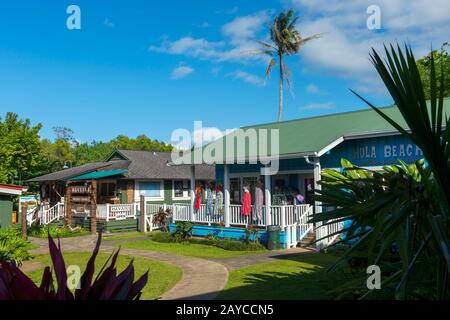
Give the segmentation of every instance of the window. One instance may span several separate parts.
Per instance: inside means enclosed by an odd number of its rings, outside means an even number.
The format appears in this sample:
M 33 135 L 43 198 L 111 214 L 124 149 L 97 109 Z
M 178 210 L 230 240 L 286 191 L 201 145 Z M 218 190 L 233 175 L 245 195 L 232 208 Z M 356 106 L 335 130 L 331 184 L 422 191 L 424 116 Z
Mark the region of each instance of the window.
M 104 183 L 101 183 L 100 186 L 100 195 L 103 197 L 111 197 L 115 196 L 116 187 L 116 183 L 114 182 L 108 182 Z
M 139 194 L 144 196 L 147 197 L 151 197 L 155 198 L 158 197 L 162 197 L 161 192 L 162 188 L 161 187 L 161 182 L 159 181 L 149 181 L 145 182 L 139 182 Z
M 190 197 L 190 181 L 188 180 L 174 180 L 173 183 L 173 198 L 186 198 Z

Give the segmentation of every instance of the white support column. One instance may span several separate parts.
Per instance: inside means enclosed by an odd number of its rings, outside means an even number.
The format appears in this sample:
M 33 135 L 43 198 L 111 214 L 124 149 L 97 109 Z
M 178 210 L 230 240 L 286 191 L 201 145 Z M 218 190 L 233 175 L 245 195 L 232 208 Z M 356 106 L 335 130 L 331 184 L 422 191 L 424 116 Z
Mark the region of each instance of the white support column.
M 110 205 L 108 202 L 106 205 L 106 222 L 110 221 L 109 220 L 110 206 Z
M 223 165 L 224 169 L 224 219 L 225 227 L 230 227 L 231 220 L 230 217 L 230 185 L 229 170 L 229 166 L 226 164 Z
M 321 190 L 321 185 L 318 183 L 321 179 L 321 171 L 320 158 L 316 157 L 314 160 L 314 188 L 317 190 Z M 316 230 L 316 238 L 319 239 L 325 236 L 326 234 L 325 229 L 321 227 L 322 224 L 323 223 L 319 222 L 315 224 Z M 322 211 L 321 202 L 317 201 L 315 201 L 314 208 L 315 209 L 314 213 L 321 213 Z M 317 242 L 316 246 L 318 250 L 321 250 L 324 245 L 324 240 L 321 240 Z
M 194 220 L 194 211 L 195 191 L 195 165 L 193 164 L 191 165 L 190 180 L 190 197 L 191 195 L 189 218 L 192 223 Z
M 266 226 L 268 226 L 272 224 L 271 219 L 271 176 L 269 175 L 265 175 L 265 184 L 264 182 L 265 188 L 265 197 L 266 213 L 265 211 L 266 219 Z
M 318 190 L 321 190 L 321 185 L 318 183 L 321 179 L 321 167 L 320 160 L 317 156 L 314 160 L 314 188 Z M 315 204 L 315 212 L 317 213 L 322 212 L 321 203 L 316 201 Z

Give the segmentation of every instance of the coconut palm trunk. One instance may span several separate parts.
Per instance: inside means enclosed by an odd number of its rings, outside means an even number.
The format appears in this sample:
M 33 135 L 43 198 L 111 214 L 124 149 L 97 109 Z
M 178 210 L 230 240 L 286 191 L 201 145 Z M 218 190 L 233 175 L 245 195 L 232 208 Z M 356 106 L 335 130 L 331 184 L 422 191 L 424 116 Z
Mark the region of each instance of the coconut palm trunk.
M 281 54 L 279 54 L 280 63 L 279 65 L 280 73 L 280 77 L 279 82 L 280 80 L 279 87 L 279 106 L 278 117 L 278 121 L 279 123 L 282 119 L 283 105 L 283 78 L 284 80 L 283 73 L 283 55 Z

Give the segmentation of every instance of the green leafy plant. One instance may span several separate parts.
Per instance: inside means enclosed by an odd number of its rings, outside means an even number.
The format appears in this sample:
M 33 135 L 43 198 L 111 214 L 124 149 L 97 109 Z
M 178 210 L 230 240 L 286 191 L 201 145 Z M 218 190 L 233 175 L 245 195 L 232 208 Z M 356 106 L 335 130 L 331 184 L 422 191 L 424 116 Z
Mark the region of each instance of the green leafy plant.
M 44 270 L 41 283 L 39 287 L 18 268 L 14 262 L 8 262 L 0 259 L 1 266 L 0 273 L 0 300 L 137 300 L 141 297 L 141 292 L 148 280 L 148 271 L 143 275 L 134 283 L 134 273 L 133 260 L 125 270 L 118 274 L 115 266 L 118 256 L 119 250 L 113 253 L 102 268 L 97 276 L 93 281 L 95 269 L 95 260 L 100 248 L 101 240 L 101 233 L 99 233 L 98 240 L 92 255 L 80 280 L 79 288 L 72 292 L 67 285 L 67 277 L 66 268 L 59 242 L 57 247 L 52 237 L 48 234 L 49 250 L 53 264 L 53 268 L 56 278 L 57 289 L 55 288 L 52 271 L 48 265 Z
M 30 243 L 22 238 L 20 230 L 18 229 L 9 228 L 4 230 L 0 231 L 0 260 L 10 262 L 14 261 L 18 265 L 20 266 L 24 263 L 22 262 L 28 260 L 33 257 L 29 252 Z
M 354 257 L 359 260 L 353 264 L 353 281 L 340 289 L 359 290 L 361 299 L 368 296 L 374 292 L 367 290 L 362 272 L 365 266 L 374 264 L 380 266 L 383 277 L 381 285 L 384 293 L 389 292 L 391 298 L 404 299 L 450 299 L 449 281 L 450 261 L 450 125 L 450 120 L 444 113 L 444 89 L 446 81 L 441 70 L 439 89 L 433 56 L 430 60 L 430 93 L 431 101 L 427 102 L 418 69 L 411 49 L 406 46 L 403 53 L 399 45 L 396 50 L 392 45 L 389 50 L 385 47 L 386 60 L 382 59 L 375 50 L 371 55 L 372 62 L 408 126 L 409 131 L 362 97 L 355 93 L 389 123 L 422 150 L 426 161 L 419 161 L 409 166 L 402 162 L 398 165 L 386 167 L 378 173 L 358 168 L 344 160 L 342 164 L 345 174 L 326 169 L 322 177 L 323 190 L 317 190 L 316 200 L 322 202 L 325 212 L 315 215 L 311 221 L 328 224 L 332 218 L 336 221 L 350 221 L 351 225 L 343 230 L 347 237 L 339 242 L 349 244 L 349 248 L 338 263 L 351 262 Z
M 185 240 L 184 243 L 196 244 L 209 245 L 217 247 L 229 251 L 254 251 L 265 250 L 264 246 L 258 243 L 252 243 L 254 242 L 247 243 L 243 241 L 239 241 L 228 239 L 220 239 L 216 237 L 202 238 L 196 238 L 192 237 Z M 158 232 L 151 235 L 151 240 L 156 242 L 165 243 L 173 243 L 180 241 L 167 233 L 162 232 Z
M 250 224 L 251 225 L 246 226 L 245 231 L 245 242 L 248 243 L 254 242 L 255 243 L 259 243 L 259 229 Z
M 170 235 L 175 241 L 179 242 L 183 242 L 187 240 L 192 237 L 192 234 L 193 224 L 189 222 L 177 222 L 174 228 L 174 230 Z
M 82 227 L 78 226 L 74 228 L 70 228 L 66 226 L 50 225 L 45 226 L 32 226 L 28 228 L 27 233 L 29 236 L 36 237 L 44 238 L 48 236 L 48 234 L 55 238 L 63 238 L 79 236 L 90 234 L 90 232 Z

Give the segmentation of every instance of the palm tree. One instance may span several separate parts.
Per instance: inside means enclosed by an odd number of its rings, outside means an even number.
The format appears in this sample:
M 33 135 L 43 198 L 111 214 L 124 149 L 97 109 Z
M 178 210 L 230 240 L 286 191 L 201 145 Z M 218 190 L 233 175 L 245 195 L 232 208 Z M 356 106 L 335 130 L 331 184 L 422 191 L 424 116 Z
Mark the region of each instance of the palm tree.
M 269 76 L 273 68 L 276 64 L 278 59 L 279 65 L 279 102 L 278 121 L 281 121 L 283 108 L 283 81 L 285 79 L 290 89 L 291 87 L 290 72 L 285 63 L 285 56 L 291 56 L 297 54 L 302 46 L 308 41 L 319 38 L 321 34 L 318 34 L 304 38 L 301 37 L 299 32 L 296 28 L 296 24 L 299 18 L 298 16 L 294 16 L 295 12 L 292 8 L 286 12 L 282 12 L 277 16 L 275 18 L 273 23 L 270 27 L 270 35 L 271 43 L 263 41 L 257 41 L 263 48 L 259 50 L 256 50 L 256 53 L 265 54 L 271 57 L 265 74 L 266 78 Z

